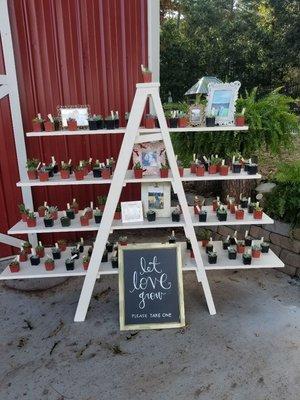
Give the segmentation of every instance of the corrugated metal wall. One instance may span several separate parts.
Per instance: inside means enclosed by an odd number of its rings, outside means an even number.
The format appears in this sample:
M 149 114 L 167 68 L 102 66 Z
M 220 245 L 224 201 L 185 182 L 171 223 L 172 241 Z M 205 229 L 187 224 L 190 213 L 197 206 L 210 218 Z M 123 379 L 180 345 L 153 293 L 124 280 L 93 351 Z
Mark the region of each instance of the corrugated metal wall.
M 135 84 L 139 81 L 141 63 L 147 64 L 147 0 L 9 0 L 9 7 L 23 121 L 25 131 L 31 130 L 31 119 L 38 111 L 44 115 L 50 113 L 55 114 L 57 105 L 89 104 L 92 113 L 108 114 L 111 109 L 118 110 L 121 116 L 130 109 L 135 89 Z M 103 160 L 111 155 L 117 158 L 122 138 L 118 134 L 104 137 L 34 138 L 26 138 L 26 144 L 29 157 L 36 157 L 48 163 L 52 154 L 58 161 L 72 158 L 74 162 L 91 157 Z M 4 98 L 0 103 L 0 180 L 1 233 L 5 231 L 18 220 L 17 203 L 22 201 L 20 191 L 15 186 L 18 177 L 8 101 Z M 90 200 L 96 201 L 96 195 L 107 192 L 108 186 L 77 186 L 56 187 L 47 189 L 37 188 L 33 189 L 35 207 L 41 204 L 45 200 L 62 208 L 75 196 L 83 208 L 88 205 Z M 139 195 L 139 185 L 129 185 L 123 190 L 122 199 L 136 199 Z M 7 246 L 0 246 L 0 256 L 7 255 L 10 250 Z M 44 235 L 42 239 L 54 241 L 53 235 Z M 2 61 L 0 56 L 0 72 Z

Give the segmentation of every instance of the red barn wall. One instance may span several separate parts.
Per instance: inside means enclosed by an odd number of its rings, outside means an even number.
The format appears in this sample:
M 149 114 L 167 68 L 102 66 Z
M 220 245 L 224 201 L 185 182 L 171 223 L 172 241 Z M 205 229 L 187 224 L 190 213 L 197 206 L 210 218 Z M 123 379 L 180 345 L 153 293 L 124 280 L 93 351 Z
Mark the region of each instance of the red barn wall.
M 140 79 L 140 64 L 147 64 L 147 0 L 10 0 L 8 4 L 9 8 L 24 130 L 30 132 L 32 117 L 39 112 L 43 115 L 50 113 L 55 114 L 58 105 L 88 104 L 92 113 L 108 114 L 112 110 L 118 110 L 121 116 L 130 109 L 135 91 L 135 85 Z M 58 162 L 71 158 L 74 162 L 91 157 L 103 160 L 111 156 L 117 158 L 122 138 L 121 135 L 105 135 L 105 136 L 57 138 L 25 138 L 28 155 L 49 162 L 51 155 L 55 155 Z M 21 192 L 15 185 L 19 178 L 18 174 L 9 106 L 7 98 L 0 101 L 0 206 L 1 212 L 0 231 L 4 233 L 19 219 L 17 204 L 21 202 Z M 97 195 L 106 193 L 108 189 L 107 185 L 91 186 L 86 185 L 45 188 L 33 188 L 35 209 L 45 200 L 61 209 L 75 197 L 83 209 L 91 200 L 96 201 Z M 127 185 L 122 194 L 122 200 L 137 199 L 139 195 L 139 185 Z M 12 253 L 12 249 L 4 245 L 0 245 L 0 258 Z M 60 237 L 52 235 L 41 235 L 43 240 L 53 242 Z M 0 74 L 3 67 L 3 60 L 0 52 Z

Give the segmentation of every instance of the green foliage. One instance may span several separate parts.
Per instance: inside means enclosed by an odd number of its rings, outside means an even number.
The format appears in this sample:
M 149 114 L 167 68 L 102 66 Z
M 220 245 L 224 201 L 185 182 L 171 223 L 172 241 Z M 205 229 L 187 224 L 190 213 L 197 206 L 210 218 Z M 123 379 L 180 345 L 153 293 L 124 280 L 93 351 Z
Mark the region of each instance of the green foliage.
M 296 161 L 292 163 L 285 163 L 280 165 L 277 172 L 274 177 L 274 179 L 276 186 L 270 193 L 266 195 L 265 207 L 265 211 L 274 218 L 290 223 L 294 226 L 300 224 L 300 161 Z

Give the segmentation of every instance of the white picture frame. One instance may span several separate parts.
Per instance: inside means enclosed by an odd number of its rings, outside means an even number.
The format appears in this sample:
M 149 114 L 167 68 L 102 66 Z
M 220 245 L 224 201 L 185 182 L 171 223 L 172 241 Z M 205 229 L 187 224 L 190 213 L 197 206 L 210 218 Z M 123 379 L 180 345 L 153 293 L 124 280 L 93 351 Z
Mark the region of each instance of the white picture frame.
M 241 85 L 239 81 L 228 83 L 209 83 L 208 86 L 207 104 L 206 111 L 206 116 L 214 116 L 216 125 L 234 125 L 236 107 L 236 103 L 238 96 L 238 92 Z
M 204 106 L 200 104 L 195 104 L 189 107 L 189 124 L 192 126 L 203 126 L 205 121 L 205 106 Z
M 68 117 L 76 120 L 78 128 L 83 129 L 84 129 L 88 128 L 89 124 L 88 125 L 89 111 L 89 106 L 85 105 L 78 105 L 74 106 L 59 106 L 57 107 L 59 116 L 60 116 L 62 129 L 66 129 L 68 125 L 67 124 Z
M 144 219 L 143 214 L 143 208 L 142 201 L 131 201 L 127 202 L 121 202 L 121 209 L 122 223 L 141 222 L 143 222 Z
M 170 217 L 171 213 L 171 184 L 168 182 L 156 182 L 154 183 L 142 183 L 141 188 L 141 197 L 143 205 L 145 216 L 149 210 L 155 211 L 157 217 Z

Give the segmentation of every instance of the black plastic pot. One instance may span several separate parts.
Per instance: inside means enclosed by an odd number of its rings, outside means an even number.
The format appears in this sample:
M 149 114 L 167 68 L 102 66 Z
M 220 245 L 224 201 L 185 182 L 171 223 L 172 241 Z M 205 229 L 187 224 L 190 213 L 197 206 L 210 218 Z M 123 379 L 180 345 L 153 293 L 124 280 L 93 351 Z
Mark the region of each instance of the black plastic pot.
M 115 121 L 115 128 L 118 129 L 120 125 L 119 120 L 120 119 L 115 119 L 114 123 Z
M 32 255 L 30 258 L 31 265 L 34 266 L 39 265 L 40 263 L 40 258 L 36 255 Z
M 176 243 L 176 238 L 170 237 L 168 242 L 170 243 L 168 244 L 172 244 Z
M 50 178 L 51 177 L 54 177 L 54 169 L 51 165 L 51 167 L 45 167 L 45 169 L 48 173 Z
M 105 128 L 108 129 L 115 129 L 115 121 L 113 120 L 106 120 L 105 123 Z
M 246 209 L 248 206 L 248 199 L 241 199 L 240 202 L 241 208 Z
M 67 208 L 66 213 L 67 216 L 70 220 L 75 218 L 75 213 L 73 209 L 68 209 Z
M 156 214 L 155 212 L 153 213 L 147 213 L 147 220 L 150 222 L 152 222 L 156 220 Z
M 169 127 L 172 128 L 177 128 L 178 122 L 178 118 L 169 118 Z
M 66 270 L 71 271 L 69 270 L 74 270 L 74 262 L 73 258 L 72 260 L 67 259 L 65 262 Z
M 248 213 L 252 214 L 254 210 L 254 205 L 253 204 L 249 204 L 248 207 Z
M 199 216 L 199 222 L 206 222 L 207 218 L 207 212 L 205 211 L 200 211 Z
M 56 163 L 53 167 L 53 172 L 54 174 L 58 173 L 59 169 L 58 170 L 58 166 Z
M 233 236 L 232 235 L 229 239 L 230 246 L 231 245 L 235 245 L 236 243 L 235 237 Z
M 227 250 L 229 246 L 230 245 L 229 240 L 224 240 L 222 244 L 223 248 L 223 250 Z
M 118 268 L 118 260 L 119 259 L 115 258 L 111 260 L 112 268 L 114 268 L 114 269 Z
M 53 259 L 60 259 L 61 257 L 61 253 L 60 249 L 56 248 L 53 248 L 52 251 Z
M 88 250 L 88 255 L 91 256 L 93 251 L 93 249 L 91 245 Z
M 95 223 L 100 223 L 102 219 L 102 215 L 94 215 Z
M 257 174 L 258 170 L 258 168 L 257 164 L 249 164 L 247 169 L 247 173 L 250 175 L 254 175 Z
M 99 130 L 104 128 L 104 123 L 102 119 L 101 120 L 97 120 L 97 129 L 99 129 Z
M 237 257 L 237 253 L 235 249 L 228 251 L 228 258 L 232 260 L 236 259 Z
M 89 130 L 96 130 L 98 129 L 98 125 L 97 122 L 99 121 L 93 120 L 89 120 L 88 123 L 89 126 Z
M 44 217 L 44 223 L 45 227 L 53 227 L 54 223 L 54 221 L 51 217 L 51 219 L 45 219 Z
M 108 262 L 108 252 L 105 250 L 102 257 L 102 262 Z
M 160 127 L 159 122 L 157 117 L 155 117 L 155 127 L 158 128 Z
M 67 227 L 71 225 L 71 219 L 65 216 L 61 217 L 60 219 L 62 227 Z
M 101 176 L 101 170 L 100 166 L 98 169 L 98 167 L 94 167 L 93 170 L 93 176 L 96 178 L 100 178 Z
M 243 261 L 243 264 L 246 265 L 250 265 L 251 263 L 252 257 L 247 256 L 246 258 L 244 253 L 242 257 Z
M 245 246 L 252 246 L 252 238 L 249 236 L 248 235 L 245 239 Z
M 261 249 L 261 253 L 268 253 L 269 251 L 269 243 L 262 242 L 260 247 Z
M 227 213 L 221 213 L 217 212 L 217 217 L 219 221 L 226 221 L 227 219 Z
M 243 166 L 239 163 L 233 163 L 232 166 L 232 172 L 235 173 L 240 173 L 241 171 L 241 167 Z
M 108 252 L 112 252 L 113 251 L 114 243 L 108 242 L 106 244 L 106 249 Z
M 205 250 L 206 248 L 206 252 L 208 255 L 208 253 L 213 251 L 213 245 L 211 244 L 207 244 Z
M 248 169 L 249 163 L 244 163 L 244 171 L 248 171 Z
M 217 260 L 217 255 L 208 254 L 208 260 L 209 264 L 216 264 Z
M 192 250 L 191 242 L 190 239 L 186 239 L 186 249 L 188 250 Z
M 172 216 L 172 221 L 175 222 L 179 222 L 180 220 L 180 214 L 176 213 L 171 212 L 173 213 L 171 214 Z
M 207 127 L 211 127 L 215 126 L 215 117 L 206 117 L 206 125 Z
M 84 251 L 84 245 L 82 244 L 80 244 L 78 249 L 80 253 L 83 253 Z
M 76 255 L 76 259 L 79 259 L 79 255 L 80 253 L 78 249 L 73 249 L 75 250 L 71 250 L 71 254 L 72 256 Z

